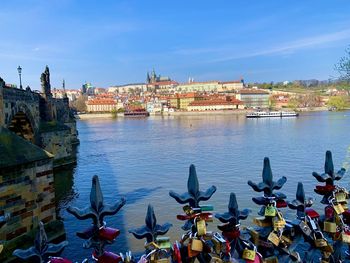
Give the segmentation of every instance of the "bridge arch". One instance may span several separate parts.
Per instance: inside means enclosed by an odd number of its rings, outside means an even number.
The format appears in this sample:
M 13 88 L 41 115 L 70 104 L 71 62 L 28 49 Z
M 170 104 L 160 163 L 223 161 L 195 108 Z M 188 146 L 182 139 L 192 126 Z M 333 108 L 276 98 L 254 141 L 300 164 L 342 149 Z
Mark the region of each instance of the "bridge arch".
M 36 141 L 36 137 L 38 128 L 31 112 L 27 105 L 23 103 L 20 103 L 15 105 L 15 106 L 12 110 L 11 114 L 8 118 L 7 123 L 7 128 L 25 139 L 30 141 L 33 143 L 37 142 Z

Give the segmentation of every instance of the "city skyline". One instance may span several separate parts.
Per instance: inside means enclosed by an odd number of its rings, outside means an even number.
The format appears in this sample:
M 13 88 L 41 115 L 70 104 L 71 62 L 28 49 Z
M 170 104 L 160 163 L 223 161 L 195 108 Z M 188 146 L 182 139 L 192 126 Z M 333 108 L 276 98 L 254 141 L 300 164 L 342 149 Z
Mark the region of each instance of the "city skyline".
M 21 64 L 23 87 L 29 85 L 34 89 L 40 88 L 40 73 L 47 64 L 52 70 L 52 87 L 61 87 L 62 79 L 66 80 L 67 88 L 80 88 L 83 81 L 91 82 L 96 86 L 106 87 L 112 85 L 145 81 L 147 72 L 155 68 L 156 72 L 181 82 L 186 82 L 190 76 L 196 81 L 223 80 L 234 80 L 242 77 L 248 82 L 263 82 L 313 78 L 323 80 L 337 75 L 333 67 L 345 53 L 345 49 L 350 43 L 349 19 L 347 15 L 350 5 L 348 1 L 310 1 L 303 3 L 271 1 L 267 3 L 255 1 L 250 5 L 244 1 L 226 2 L 215 5 L 201 1 L 183 2 L 174 4 L 155 1 L 144 3 L 133 1 L 106 1 L 104 5 L 99 5 L 89 1 L 14 1 L 2 4 L 0 29 L 4 40 L 0 44 L 0 76 L 8 83 L 19 84 L 17 68 Z

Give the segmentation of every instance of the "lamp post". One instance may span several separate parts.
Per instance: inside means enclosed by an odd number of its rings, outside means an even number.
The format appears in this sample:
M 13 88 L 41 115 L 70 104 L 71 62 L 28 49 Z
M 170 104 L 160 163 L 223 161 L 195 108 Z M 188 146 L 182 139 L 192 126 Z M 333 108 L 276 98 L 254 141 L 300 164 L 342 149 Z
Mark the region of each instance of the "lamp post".
M 18 71 L 20 83 L 20 89 L 23 89 L 22 84 L 21 77 L 22 69 L 19 65 L 17 69 Z

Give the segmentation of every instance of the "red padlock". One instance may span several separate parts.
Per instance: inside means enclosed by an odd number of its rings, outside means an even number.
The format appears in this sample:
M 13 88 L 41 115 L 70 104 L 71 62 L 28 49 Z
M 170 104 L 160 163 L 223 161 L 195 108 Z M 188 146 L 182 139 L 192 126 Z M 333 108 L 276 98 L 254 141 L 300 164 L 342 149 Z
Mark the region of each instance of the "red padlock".
M 276 205 L 277 208 L 283 208 L 287 207 L 287 202 L 283 200 L 277 200 Z
M 121 262 L 122 258 L 118 255 L 115 254 L 111 252 L 105 251 L 101 256 L 97 256 L 94 250 L 92 257 L 95 260 L 100 263 L 116 263 Z
M 105 240 L 112 241 L 120 234 L 120 230 L 118 229 L 107 227 L 101 227 L 99 230 L 99 237 Z
M 51 257 L 48 262 L 49 263 L 71 263 L 73 262 L 69 260 L 64 258 L 58 257 Z
M 313 219 L 315 218 L 319 218 L 320 216 L 314 209 L 310 208 L 305 208 L 305 212 L 309 217 Z
M 330 185 L 320 186 L 319 185 L 313 190 L 317 193 L 321 195 L 324 195 L 330 193 L 334 190 L 335 190 L 335 186 L 334 185 Z
M 334 208 L 331 206 L 329 205 L 325 207 L 325 215 L 326 219 L 330 219 L 329 220 L 333 219 L 334 215 Z M 346 211 L 343 213 L 344 214 Z
M 180 243 L 179 245 L 178 241 L 177 241 L 173 244 L 174 256 L 176 263 L 182 263 L 180 248 Z
M 240 235 L 240 230 L 238 229 L 236 229 L 232 231 L 223 231 L 222 234 L 224 238 L 231 242 L 233 240 L 239 237 Z

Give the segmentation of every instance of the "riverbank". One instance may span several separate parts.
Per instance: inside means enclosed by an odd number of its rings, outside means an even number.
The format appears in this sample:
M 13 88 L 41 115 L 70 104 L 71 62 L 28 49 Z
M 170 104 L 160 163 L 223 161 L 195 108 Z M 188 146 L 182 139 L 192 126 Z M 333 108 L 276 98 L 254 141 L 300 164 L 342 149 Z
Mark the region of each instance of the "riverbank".
M 213 115 L 247 115 L 245 114 L 255 111 L 252 109 L 246 109 L 242 110 L 228 110 L 206 111 L 182 111 L 166 112 L 154 114 L 151 113 L 151 116 L 190 116 Z M 88 114 L 83 114 L 75 115 L 76 119 L 84 120 L 95 119 L 109 119 L 119 117 L 125 118 L 124 117 L 123 113 L 118 113 L 117 116 L 116 116 L 111 113 L 86 113 Z M 326 107 L 315 107 L 313 108 L 299 108 L 295 110 L 298 112 L 309 112 L 322 111 L 326 111 L 329 109 Z M 280 110 L 289 111 L 292 109 L 277 109 Z

